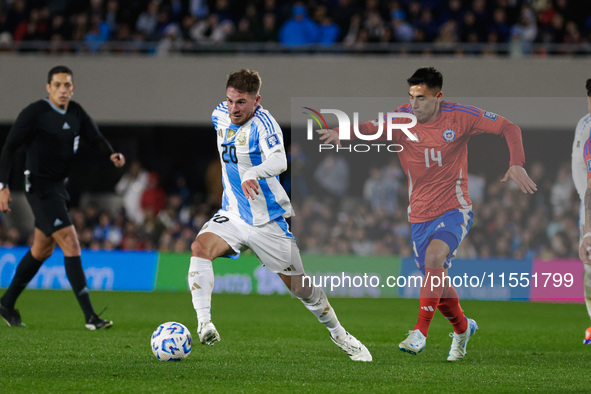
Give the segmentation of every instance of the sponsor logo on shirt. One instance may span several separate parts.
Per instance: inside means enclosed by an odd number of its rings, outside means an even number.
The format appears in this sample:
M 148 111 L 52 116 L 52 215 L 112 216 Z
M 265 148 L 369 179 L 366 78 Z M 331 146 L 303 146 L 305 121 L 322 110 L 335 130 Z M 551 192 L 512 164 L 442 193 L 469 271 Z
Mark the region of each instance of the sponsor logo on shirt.
M 493 121 L 496 121 L 498 116 L 497 114 L 488 111 L 484 111 L 483 116 Z
M 456 136 L 456 134 L 454 130 L 450 128 L 443 131 L 443 139 L 447 142 L 451 142 L 455 140 Z
M 63 125 L 62 129 L 65 130 L 69 130 L 70 128 L 70 126 L 66 121 Z

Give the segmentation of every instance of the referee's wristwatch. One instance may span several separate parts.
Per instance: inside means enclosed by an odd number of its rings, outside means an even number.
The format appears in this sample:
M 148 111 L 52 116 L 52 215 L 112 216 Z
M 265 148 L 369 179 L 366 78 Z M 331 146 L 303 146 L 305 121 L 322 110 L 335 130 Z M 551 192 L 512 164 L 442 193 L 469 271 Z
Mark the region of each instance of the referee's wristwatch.
M 2 182 L 0 182 L 0 190 L 2 190 L 8 187 L 8 185 Z

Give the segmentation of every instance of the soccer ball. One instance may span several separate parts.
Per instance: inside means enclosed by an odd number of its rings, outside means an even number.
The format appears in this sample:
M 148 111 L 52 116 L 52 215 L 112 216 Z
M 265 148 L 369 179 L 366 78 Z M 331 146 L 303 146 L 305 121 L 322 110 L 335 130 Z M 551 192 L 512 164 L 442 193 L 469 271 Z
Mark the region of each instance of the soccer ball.
M 586 329 L 585 335 L 584 344 L 591 344 L 591 327 L 590 327 Z
M 190 353 L 192 349 L 192 338 L 190 332 L 183 324 L 176 322 L 167 322 L 158 326 L 151 336 L 151 347 L 154 354 L 160 361 L 180 361 L 186 358 Z

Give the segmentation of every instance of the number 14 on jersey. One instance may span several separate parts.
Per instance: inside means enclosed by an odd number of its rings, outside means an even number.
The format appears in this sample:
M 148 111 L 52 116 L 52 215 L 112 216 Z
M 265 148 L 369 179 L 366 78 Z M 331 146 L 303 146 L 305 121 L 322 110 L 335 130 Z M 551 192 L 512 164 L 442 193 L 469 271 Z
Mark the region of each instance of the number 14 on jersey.
M 436 152 L 434 148 L 428 149 L 430 148 L 426 148 L 424 152 L 425 158 L 425 163 L 427 168 L 436 163 L 441 167 L 442 165 L 441 151 L 437 151 Z

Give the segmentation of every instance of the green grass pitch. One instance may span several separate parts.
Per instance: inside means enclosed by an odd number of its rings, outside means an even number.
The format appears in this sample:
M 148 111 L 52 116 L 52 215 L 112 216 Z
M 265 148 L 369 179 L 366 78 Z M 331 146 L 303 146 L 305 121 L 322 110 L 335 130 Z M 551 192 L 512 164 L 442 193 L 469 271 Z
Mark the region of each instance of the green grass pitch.
M 519 302 L 465 301 L 461 304 L 467 314 L 478 322 L 480 329 L 470 341 L 466 358 L 459 363 L 447 363 L 446 358 L 451 341 L 448 335 L 452 327 L 438 312 L 435 316 L 425 351 L 416 357 L 400 352 L 396 346 L 416 321 L 418 301 L 398 299 L 331 299 L 332 304 L 345 328 L 367 345 L 374 358 L 372 363 L 353 362 L 329 340 L 328 333 L 298 300 L 284 296 L 246 296 L 213 294 L 213 318 L 223 340 L 212 347 L 199 345 L 195 332 L 196 323 L 189 293 L 93 292 L 93 301 L 98 311 L 108 305 L 104 316 L 114 321 L 114 328 L 93 333 L 84 329 L 82 315 L 71 292 L 26 290 L 16 304 L 28 328 L 9 328 L 1 322 L 0 387 L 1 392 L 139 392 L 373 392 L 588 391 L 590 387 L 591 346 L 582 345 L 584 331 L 590 324 L 584 305 L 542 304 Z M 150 335 L 159 324 L 171 320 L 178 321 L 188 326 L 194 335 L 193 351 L 186 360 L 179 362 L 159 362 L 150 350 Z

